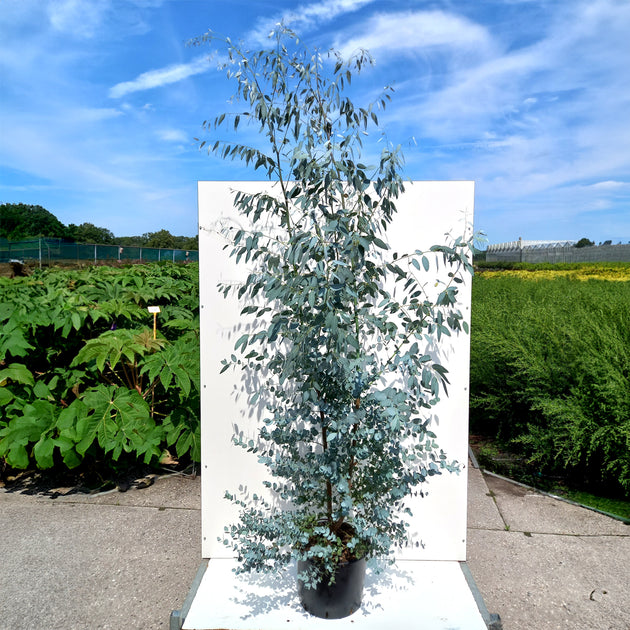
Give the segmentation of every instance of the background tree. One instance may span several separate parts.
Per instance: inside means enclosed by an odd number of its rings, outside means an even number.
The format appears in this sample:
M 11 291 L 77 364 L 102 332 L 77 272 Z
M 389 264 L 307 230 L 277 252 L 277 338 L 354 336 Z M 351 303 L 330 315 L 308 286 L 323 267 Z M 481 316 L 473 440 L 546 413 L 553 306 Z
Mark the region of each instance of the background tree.
M 81 243 L 112 244 L 128 247 L 150 247 L 187 250 L 198 250 L 198 236 L 175 236 L 165 229 L 154 232 L 148 232 L 142 235 L 117 237 L 107 228 L 97 226 L 90 222 L 84 222 L 78 225 L 72 223 L 66 226 L 53 214 L 41 206 L 22 203 L 5 203 L 0 205 L 0 239 L 15 241 L 31 238 L 44 237 L 62 238 Z
M 5 203 L 0 206 L 0 236 L 12 241 L 42 236 L 64 238 L 68 236 L 68 230 L 53 214 L 41 206 L 21 203 Z
M 93 224 L 88 222 L 85 222 L 79 225 L 71 224 L 68 227 L 69 237 L 78 242 L 84 243 L 107 244 L 114 244 L 114 234 L 106 228 L 98 227 Z
M 585 237 L 586 238 L 581 238 L 575 245 L 576 248 L 580 248 L 592 246 L 594 245 L 594 242 Z
M 125 247 L 156 247 L 185 250 L 198 250 L 198 236 L 191 237 L 187 236 L 179 236 L 171 235 L 168 230 L 162 230 L 157 232 L 150 232 L 139 235 L 115 237 L 114 244 Z
M 162 229 L 161 231 L 146 233 L 142 236 L 147 240 L 145 242 L 147 247 L 164 248 L 176 248 L 175 238 L 168 230 Z
M 137 235 L 133 236 L 123 236 L 115 238 L 115 244 L 120 246 L 127 247 L 141 247 L 146 246 L 146 239 L 144 235 Z
M 184 237 L 186 236 L 175 237 L 177 245 L 176 245 L 179 249 L 190 250 L 199 250 L 198 238 L 198 234 L 193 237 Z

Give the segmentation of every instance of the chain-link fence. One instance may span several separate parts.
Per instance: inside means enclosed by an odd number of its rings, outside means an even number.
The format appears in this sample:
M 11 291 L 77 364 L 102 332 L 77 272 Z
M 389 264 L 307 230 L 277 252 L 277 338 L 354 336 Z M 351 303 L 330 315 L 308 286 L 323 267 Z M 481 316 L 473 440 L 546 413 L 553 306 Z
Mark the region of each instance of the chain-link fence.
M 12 260 L 17 260 L 25 262 L 35 262 L 42 266 L 54 263 L 91 262 L 95 264 L 102 261 L 135 262 L 157 262 L 161 261 L 176 262 L 198 262 L 198 251 L 192 250 L 94 244 L 86 244 L 65 242 L 61 239 L 49 238 L 36 239 L 12 242 L 8 241 L 0 241 L 0 262 L 8 262 Z

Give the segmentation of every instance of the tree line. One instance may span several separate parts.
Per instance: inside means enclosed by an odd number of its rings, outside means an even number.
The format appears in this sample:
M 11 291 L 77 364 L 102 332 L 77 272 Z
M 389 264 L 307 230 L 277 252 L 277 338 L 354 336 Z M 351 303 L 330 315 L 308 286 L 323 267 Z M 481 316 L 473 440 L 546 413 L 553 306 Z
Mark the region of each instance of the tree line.
M 149 232 L 136 236 L 128 236 L 116 237 L 109 229 L 85 222 L 78 225 L 71 223 L 66 226 L 58 220 L 56 216 L 41 206 L 21 203 L 5 203 L 0 205 L 0 239 L 16 241 L 42 237 L 60 238 L 68 242 L 107 244 L 129 247 L 133 246 L 191 250 L 198 250 L 198 237 L 176 236 L 164 229 L 154 232 Z

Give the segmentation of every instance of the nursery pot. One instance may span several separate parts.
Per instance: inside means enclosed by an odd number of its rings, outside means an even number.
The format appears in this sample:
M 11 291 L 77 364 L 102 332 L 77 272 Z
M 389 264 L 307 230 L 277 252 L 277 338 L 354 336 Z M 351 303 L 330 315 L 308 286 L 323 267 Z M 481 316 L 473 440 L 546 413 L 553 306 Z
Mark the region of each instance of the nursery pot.
M 305 610 L 314 616 L 326 619 L 338 619 L 349 616 L 357 610 L 361 604 L 366 568 L 366 558 L 339 563 L 335 575 L 335 579 L 332 584 L 328 584 L 329 580 L 325 578 L 318 584 L 316 589 L 305 588 L 302 581 L 298 579 L 298 593 L 302 604 Z M 307 571 L 311 564 L 311 560 L 302 560 L 297 562 L 298 574 Z

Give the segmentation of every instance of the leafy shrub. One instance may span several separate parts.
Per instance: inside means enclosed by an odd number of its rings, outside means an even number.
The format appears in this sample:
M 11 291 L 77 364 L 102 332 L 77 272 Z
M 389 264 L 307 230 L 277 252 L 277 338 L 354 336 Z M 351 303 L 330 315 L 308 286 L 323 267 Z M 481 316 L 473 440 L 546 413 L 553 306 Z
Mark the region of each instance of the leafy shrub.
M 474 279 L 471 342 L 471 425 L 474 430 L 514 444 L 545 472 L 561 472 L 587 482 L 607 482 L 630 492 L 630 318 L 630 282 L 578 281 L 567 278 L 546 279 L 535 282 L 512 276 L 486 276 L 482 274 Z
M 59 460 L 71 469 L 87 458 L 107 458 L 116 461 L 124 454 L 147 463 L 159 459 L 166 448 L 173 446 L 177 455 L 199 461 L 199 339 L 198 270 L 196 265 L 182 266 L 155 264 L 122 268 L 94 267 L 77 271 L 45 270 L 27 278 L 0 279 L 2 298 L 0 305 L 0 455 L 11 467 L 26 468 L 34 461 L 39 468 L 50 468 Z M 152 317 L 146 310 L 148 305 L 161 307 L 159 335 L 153 339 Z

